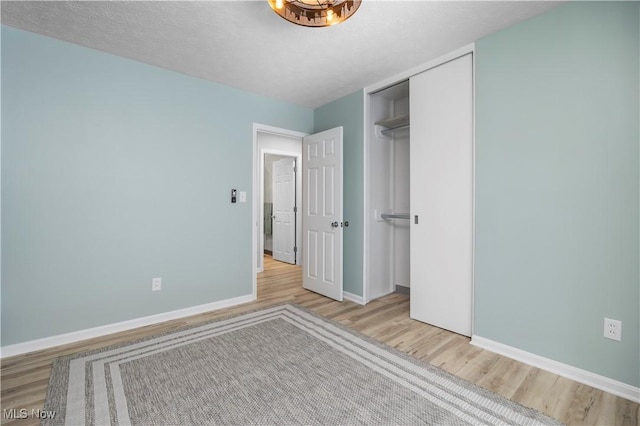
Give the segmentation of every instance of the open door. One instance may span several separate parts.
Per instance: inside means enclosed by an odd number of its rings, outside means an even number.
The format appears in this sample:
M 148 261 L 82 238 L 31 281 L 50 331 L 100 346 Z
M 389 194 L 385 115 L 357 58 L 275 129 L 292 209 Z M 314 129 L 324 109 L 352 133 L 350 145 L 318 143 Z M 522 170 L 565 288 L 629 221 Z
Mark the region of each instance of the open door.
M 295 239 L 295 209 L 296 205 L 295 194 L 295 158 L 284 158 L 273 163 L 273 172 L 272 176 L 273 182 L 272 188 L 273 192 L 273 226 L 272 230 L 273 240 L 273 259 L 292 264 L 296 264 Z
M 303 287 L 310 290 L 339 301 L 343 301 L 343 152 L 343 127 L 339 127 L 315 134 L 303 137 L 302 177 L 303 181 L 303 215 L 302 219 L 304 256 L 303 269 Z

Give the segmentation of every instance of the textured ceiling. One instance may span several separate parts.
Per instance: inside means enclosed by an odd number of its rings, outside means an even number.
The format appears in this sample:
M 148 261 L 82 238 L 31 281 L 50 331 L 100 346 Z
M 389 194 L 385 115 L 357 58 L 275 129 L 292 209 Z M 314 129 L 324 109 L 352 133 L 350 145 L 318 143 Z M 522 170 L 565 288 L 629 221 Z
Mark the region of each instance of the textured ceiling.
M 314 108 L 428 61 L 489 34 L 555 7 L 559 2 L 502 1 L 498 2 L 470 1 L 401 1 L 389 2 L 364 0 L 358 12 L 349 20 L 337 26 L 321 28 L 305 28 L 287 22 L 275 14 L 265 1 L 178 1 L 116 1 L 46 2 L 2 1 L 2 24 L 49 36 L 153 65 L 308 107 Z

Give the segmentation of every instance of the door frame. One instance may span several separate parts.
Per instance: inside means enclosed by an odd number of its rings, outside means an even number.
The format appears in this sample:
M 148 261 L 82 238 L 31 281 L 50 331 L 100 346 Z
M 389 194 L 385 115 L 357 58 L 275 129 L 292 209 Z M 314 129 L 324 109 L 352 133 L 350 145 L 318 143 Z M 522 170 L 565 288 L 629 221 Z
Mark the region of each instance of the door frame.
M 299 140 L 302 148 L 302 138 L 309 134 L 306 133 L 253 122 L 253 165 L 252 188 L 252 200 L 253 204 L 252 209 L 252 286 L 253 298 L 257 299 L 257 273 L 262 272 L 264 267 L 263 262 L 263 257 L 258 255 L 259 249 L 262 253 L 264 249 L 263 231 L 264 223 L 263 219 L 264 213 L 262 206 L 263 202 L 264 182 L 263 183 L 264 169 L 264 154 L 284 155 L 296 158 L 296 168 L 301 166 L 302 155 L 294 152 L 268 149 L 260 149 L 258 145 L 258 133 L 265 133 Z M 296 231 L 301 223 L 301 210 L 299 207 L 296 216 Z M 302 232 L 296 232 L 296 243 L 300 250 L 301 244 L 298 239 Z M 300 251 L 296 257 L 297 264 L 299 264 L 301 258 Z M 300 173 L 296 173 L 296 184 L 298 186 Z M 300 192 L 302 189 L 302 185 L 300 185 Z

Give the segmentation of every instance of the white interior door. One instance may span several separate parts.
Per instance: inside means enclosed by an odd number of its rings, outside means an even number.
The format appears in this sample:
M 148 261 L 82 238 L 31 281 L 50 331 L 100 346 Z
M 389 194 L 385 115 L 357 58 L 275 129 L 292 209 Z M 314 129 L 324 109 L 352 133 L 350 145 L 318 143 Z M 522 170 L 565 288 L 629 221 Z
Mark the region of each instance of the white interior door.
M 303 157 L 302 161 L 303 185 L 303 244 L 304 248 L 303 277 L 303 287 L 339 301 L 343 300 L 343 138 L 343 128 L 339 127 L 316 134 L 303 137 Z
M 296 264 L 295 241 L 295 208 L 296 204 L 295 195 L 295 158 L 284 158 L 273 163 L 272 185 L 273 197 L 273 206 L 272 229 L 273 247 L 272 251 L 274 259 L 279 261 Z
M 473 126 L 472 55 L 469 54 L 412 77 L 410 81 L 411 137 L 410 153 L 410 181 L 411 219 L 410 258 L 411 280 L 410 317 L 467 336 L 471 335 L 472 309 L 473 168 Z

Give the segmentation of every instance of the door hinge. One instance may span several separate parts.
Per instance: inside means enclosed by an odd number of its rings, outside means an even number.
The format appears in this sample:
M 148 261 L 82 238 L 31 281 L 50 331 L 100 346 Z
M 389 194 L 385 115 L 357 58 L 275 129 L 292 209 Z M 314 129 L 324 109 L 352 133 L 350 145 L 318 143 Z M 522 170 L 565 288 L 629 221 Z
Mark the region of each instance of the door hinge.
M 297 211 L 297 206 L 294 206 L 293 209 L 294 213 L 298 212 Z
M 294 253 L 297 253 L 297 247 L 294 247 L 293 249 Z

